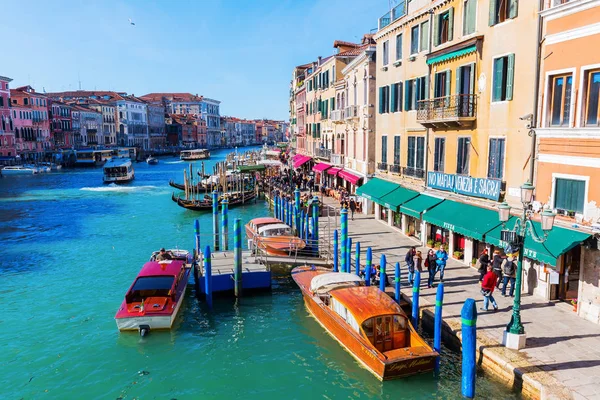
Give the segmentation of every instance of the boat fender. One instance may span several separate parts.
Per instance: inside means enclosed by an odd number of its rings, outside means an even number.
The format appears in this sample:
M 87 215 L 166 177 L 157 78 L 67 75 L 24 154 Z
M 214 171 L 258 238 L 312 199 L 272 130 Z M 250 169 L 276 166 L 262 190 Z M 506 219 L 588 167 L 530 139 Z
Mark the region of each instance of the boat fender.
M 144 337 L 148 335 L 150 331 L 150 329 L 149 325 L 140 325 L 139 328 L 139 333 L 141 337 Z

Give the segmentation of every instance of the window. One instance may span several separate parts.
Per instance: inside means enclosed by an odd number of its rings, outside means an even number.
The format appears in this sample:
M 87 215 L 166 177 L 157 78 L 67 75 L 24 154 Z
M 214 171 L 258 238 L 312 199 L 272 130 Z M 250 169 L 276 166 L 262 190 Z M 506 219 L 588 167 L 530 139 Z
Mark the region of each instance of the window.
M 428 85 L 428 81 L 427 77 L 420 77 L 405 82 L 405 88 L 404 107 L 405 111 L 417 110 L 418 101 L 427 99 L 429 91 Z
M 436 16 L 434 22 L 434 30 L 433 34 L 434 38 L 434 46 L 438 46 L 449 41 L 453 40 L 454 11 L 454 8 L 451 8 L 441 13 Z
M 386 164 L 387 164 L 387 136 L 382 136 L 382 143 L 381 150 L 382 148 L 381 159 L 381 163 Z
M 402 56 L 402 40 L 403 36 L 402 34 L 398 34 L 396 37 L 396 60 L 401 60 Z
M 391 87 L 391 112 L 397 112 L 402 110 L 400 105 L 402 102 L 402 82 L 397 82 L 399 83 L 392 84 Z
M 424 166 L 424 148 L 425 138 L 421 137 L 409 136 L 408 139 L 407 167 L 419 170 L 423 170 Z
M 464 0 L 463 7 L 463 35 L 468 35 L 474 33 L 476 29 L 476 14 L 477 0 Z
M 424 21 L 420 26 L 420 51 L 428 50 L 429 44 L 429 21 Z
M 585 200 L 585 190 L 586 182 L 582 180 L 556 178 L 555 182 L 554 199 L 554 208 L 567 211 L 574 211 L 579 213 L 583 213 Z
M 499 23 L 503 22 L 508 19 L 517 18 L 518 0 L 490 0 L 489 17 L 489 25 L 492 26 Z
M 445 138 L 435 138 L 434 159 L 434 171 L 439 172 L 444 172 L 445 149 Z
M 389 41 L 385 41 L 384 43 L 383 41 L 383 66 L 388 65 L 389 61 Z
M 366 75 L 365 78 L 363 80 L 363 104 L 366 105 L 368 104 L 368 79 Z
M 411 55 L 416 54 L 419 52 L 419 25 L 415 25 L 411 30 Z
M 458 141 L 457 169 L 456 173 L 462 175 L 469 175 L 469 164 L 470 142 L 470 138 L 459 138 Z
M 499 179 L 503 178 L 504 161 L 505 147 L 505 138 L 491 138 L 489 146 L 488 171 L 488 178 Z
M 436 73 L 435 76 L 434 99 L 435 98 L 445 97 L 450 95 L 451 81 L 451 71 L 447 70 L 439 73 Z
M 393 164 L 396 165 L 400 165 L 400 141 L 401 137 L 399 136 L 394 136 L 394 155 Z
M 0 96 L 0 107 L 3 107 L 4 105 L 4 97 L 2 96 Z
M 389 112 L 390 106 L 389 102 L 390 94 L 390 86 L 384 86 L 379 88 L 379 112 L 380 114 L 387 113 Z
M 550 105 L 550 126 L 564 126 L 569 124 L 571 99 L 572 81 L 572 75 L 561 75 L 551 77 L 550 87 L 551 93 L 549 97 Z
M 494 59 L 493 68 L 493 89 L 492 100 L 493 102 L 502 101 L 507 101 L 512 100 L 513 92 L 514 69 L 515 57 L 514 54 L 512 54 Z
M 600 125 L 599 114 L 600 116 L 600 100 L 599 102 L 600 94 L 600 70 L 587 72 L 587 85 L 586 100 L 584 101 L 585 107 L 585 126 L 596 126 Z

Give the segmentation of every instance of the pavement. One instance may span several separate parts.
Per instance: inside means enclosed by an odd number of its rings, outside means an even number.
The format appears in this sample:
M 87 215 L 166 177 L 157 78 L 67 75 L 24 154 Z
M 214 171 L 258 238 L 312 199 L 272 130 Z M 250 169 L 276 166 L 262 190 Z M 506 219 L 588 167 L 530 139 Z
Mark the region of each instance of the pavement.
M 569 303 L 549 302 L 542 298 L 524 293 L 522 295 L 521 315 L 527 336 L 526 347 L 519 351 L 507 349 L 501 344 L 505 327 L 510 320 L 513 302 L 510 297 L 503 297 L 499 291 L 494 292 L 499 308 L 497 312 L 480 312 L 483 302 L 476 270 L 450 258 L 445 271 L 445 290 L 443 315 L 444 321 L 460 338 L 460 312 L 465 300 L 470 297 L 477 301 L 478 314 L 477 325 L 479 350 L 501 368 L 525 382 L 538 387 L 540 398 L 557 399 L 575 399 L 600 400 L 600 326 L 578 317 Z M 373 215 L 356 215 L 354 221 L 349 221 L 349 234 L 354 244 L 360 241 L 363 264 L 367 247 L 371 247 L 373 252 L 373 263 L 378 265 L 381 254 L 385 254 L 387 259 L 387 272 L 393 276 L 395 262 L 401 262 L 401 291 L 407 295 L 410 291 L 404 257 L 410 247 L 415 246 L 425 255 L 428 249 L 421 247 L 417 240 L 408 237 L 384 223 L 376 220 Z M 423 272 L 420 303 L 423 308 L 435 304 L 436 288 L 427 289 L 427 272 Z M 321 217 L 321 238 L 339 226 L 339 220 L 335 222 L 335 217 Z M 332 198 L 324 198 L 325 205 L 340 207 Z M 506 384 L 521 386 L 508 378 Z

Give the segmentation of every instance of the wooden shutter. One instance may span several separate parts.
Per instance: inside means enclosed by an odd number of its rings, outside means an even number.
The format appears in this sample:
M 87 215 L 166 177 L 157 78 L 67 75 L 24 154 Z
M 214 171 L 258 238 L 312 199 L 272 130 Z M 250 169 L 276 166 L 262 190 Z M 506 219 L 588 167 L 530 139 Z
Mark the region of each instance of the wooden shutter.
M 402 82 L 398 82 L 397 85 L 396 103 L 397 105 L 396 110 L 398 111 L 402 111 L 402 105 L 401 107 L 402 101 L 402 96 L 403 92 L 402 87 L 403 89 L 403 84 Z
M 391 112 L 393 112 L 397 111 L 397 98 L 396 94 L 397 90 L 397 84 L 392 84 L 391 87 L 391 101 L 390 99 L 391 105 Z
M 489 3 L 489 26 L 492 26 L 496 24 L 497 17 L 496 12 L 496 8 L 497 2 L 498 0 L 490 0 Z M 501 1 L 507 1 L 505 0 L 499 0 Z
M 425 95 L 425 99 L 429 99 L 429 75 L 423 78 L 424 84 L 425 90 L 424 88 Z
M 417 108 L 418 100 L 421 100 L 420 97 L 421 80 L 422 79 L 418 78 L 414 80 L 414 85 L 413 92 L 414 90 L 414 95 L 412 99 L 412 110 L 416 110 Z
M 407 111 L 409 110 L 409 105 L 410 97 L 409 88 L 412 82 L 411 80 L 405 82 L 405 89 L 404 106 L 404 110 Z
M 461 94 L 462 80 L 462 68 L 464 67 L 460 67 L 456 69 L 456 80 L 455 85 L 456 83 L 455 93 L 457 94 Z
M 387 136 L 382 136 L 382 154 L 381 159 L 382 163 L 387 163 Z
M 503 65 L 503 58 L 498 58 L 494 60 L 493 66 L 494 64 L 493 77 L 493 92 L 492 101 L 500 101 L 502 94 L 502 87 Z
M 380 87 L 379 90 L 379 94 L 378 98 L 379 104 L 379 114 L 383 114 L 384 107 L 383 98 L 383 87 Z
M 412 136 L 408 138 L 408 144 L 407 163 L 407 167 L 410 168 L 414 168 L 415 166 L 415 141 L 416 137 Z
M 433 44 L 434 46 L 438 46 L 439 44 L 439 36 L 438 31 L 439 33 L 439 27 L 440 17 L 439 15 L 435 15 L 433 19 Z
M 445 96 L 450 96 L 451 92 L 451 70 L 447 70 L 446 73 L 446 81 Z
M 453 40 L 454 20 L 454 7 L 451 7 L 448 11 L 448 41 L 452 41 Z
M 424 156 L 425 138 L 423 137 L 417 137 L 417 145 L 416 164 L 416 168 L 421 170 L 424 169 Z
M 514 54 L 510 54 L 509 56 L 508 54 L 507 70 L 506 89 L 506 100 L 512 100 L 513 96 L 514 78 L 514 72 L 515 56 Z
M 469 65 L 471 65 L 470 76 L 470 89 L 469 87 L 470 92 L 468 93 L 472 94 L 475 94 L 474 88 L 476 73 L 475 75 L 476 63 L 473 63 Z
M 508 5 L 509 7 L 509 18 L 516 18 L 518 13 L 518 0 L 510 0 Z
M 463 150 L 464 142 L 464 138 L 459 138 L 458 141 L 457 163 L 456 173 L 462 173 L 463 155 Z

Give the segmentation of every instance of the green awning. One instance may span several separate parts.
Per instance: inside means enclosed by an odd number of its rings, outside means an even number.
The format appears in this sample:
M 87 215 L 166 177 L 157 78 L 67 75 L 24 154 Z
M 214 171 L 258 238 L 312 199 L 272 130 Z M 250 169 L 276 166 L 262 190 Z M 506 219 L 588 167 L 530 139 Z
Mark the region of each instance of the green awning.
M 400 205 L 405 203 L 410 200 L 413 199 L 419 195 L 419 193 L 401 186 L 400 186 L 394 190 L 381 198 L 381 204 L 393 211 L 397 212 Z
M 252 172 L 257 171 L 262 171 L 266 169 L 266 166 L 263 164 L 257 164 L 255 165 L 241 165 L 237 167 L 238 171 L 244 173 Z
M 383 197 L 394 190 L 401 186 L 397 184 L 392 182 L 377 178 L 373 178 L 363 185 L 356 190 L 356 194 L 372 201 L 382 204 L 381 199 Z
M 482 240 L 485 234 L 500 224 L 497 211 L 448 200 L 446 200 L 441 203 L 427 212 L 423 213 L 423 220 L 429 223 L 455 232 L 476 240 Z
M 543 243 L 536 242 L 528 233 L 525 238 L 524 257 L 532 259 L 555 266 L 559 257 L 588 239 L 592 235 L 587 233 L 559 227 L 555 226 L 548 234 L 547 240 Z M 504 228 L 500 225 L 485 235 L 485 241 L 496 246 L 505 247 L 507 243 L 500 241 L 500 232 Z M 533 227 L 537 236 L 543 236 L 543 232 L 540 223 L 533 221 Z M 513 230 L 516 218 L 512 217 L 506 225 L 507 229 Z
M 423 212 L 428 210 L 436 206 L 444 201 L 444 199 L 433 197 L 423 194 L 422 194 L 417 197 L 412 199 L 405 203 L 400 206 L 400 212 L 407 215 L 420 219 Z
M 441 55 L 435 56 L 427 60 L 427 64 L 429 65 L 446 61 L 452 59 L 460 57 L 474 52 L 477 50 L 476 45 L 473 45 L 468 47 Z

